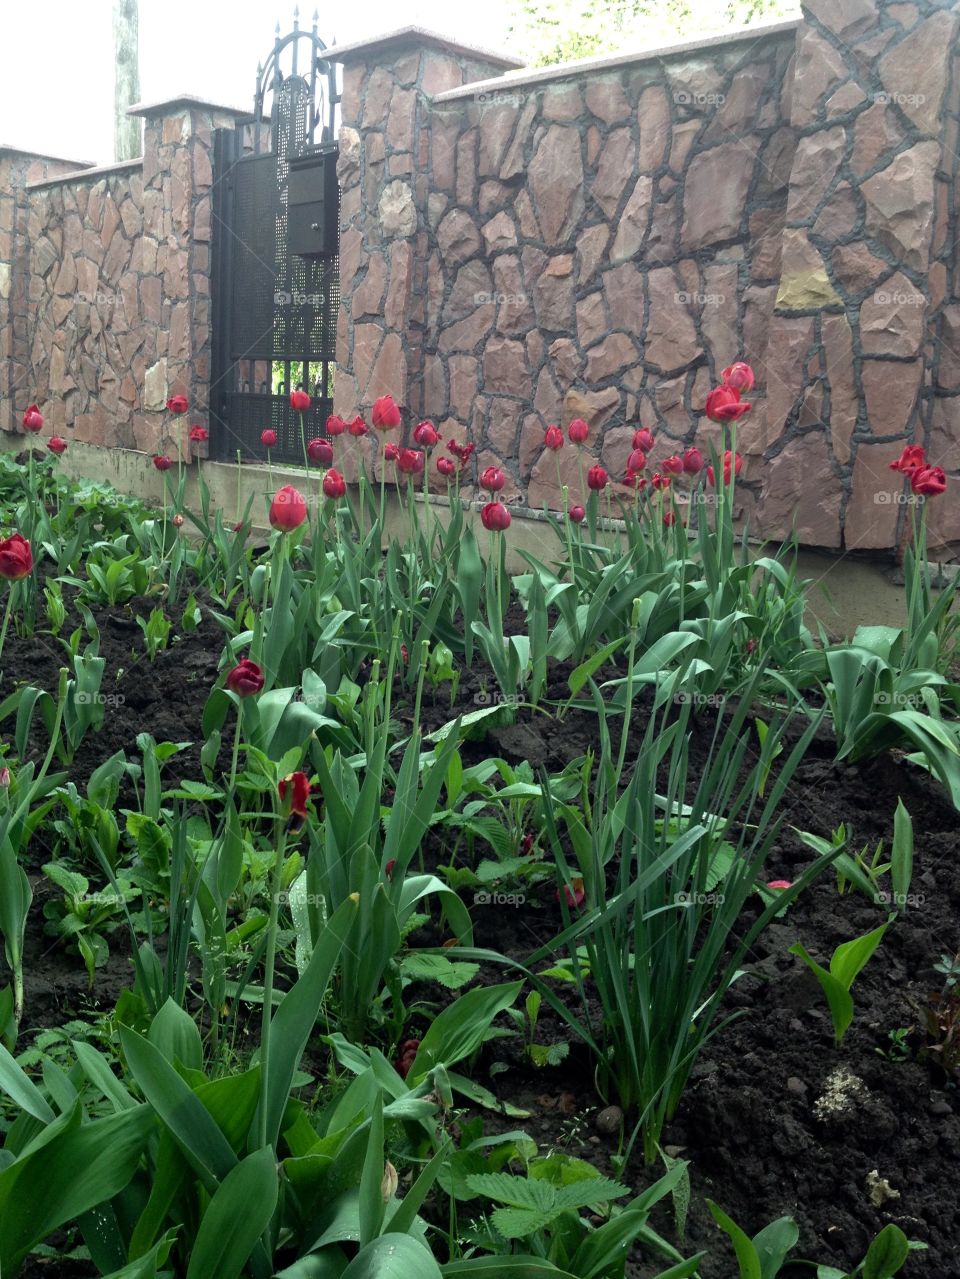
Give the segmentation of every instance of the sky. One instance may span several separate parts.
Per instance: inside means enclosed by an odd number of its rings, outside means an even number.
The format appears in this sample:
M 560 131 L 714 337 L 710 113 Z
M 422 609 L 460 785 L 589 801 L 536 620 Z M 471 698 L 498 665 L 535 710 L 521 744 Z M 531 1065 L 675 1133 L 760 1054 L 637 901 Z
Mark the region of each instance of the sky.
M 0 0 L 4 61 L 0 84 L 0 143 L 98 165 L 113 162 L 113 68 L 112 0 Z M 295 0 L 140 0 L 140 36 L 141 100 L 152 103 L 189 92 L 218 103 L 249 108 L 253 96 L 257 63 L 268 56 L 278 20 L 284 35 L 291 29 Z M 519 6 L 515 0 L 485 0 L 480 4 L 434 0 L 417 0 L 413 6 L 399 9 L 394 0 L 367 0 L 363 3 L 322 4 L 318 32 L 326 44 L 345 44 L 407 25 L 418 25 L 527 60 L 532 52 L 508 29 Z M 686 0 L 693 30 L 716 30 L 725 8 L 725 0 Z M 650 45 L 677 39 L 675 30 L 652 28 Z M 309 28 L 316 0 L 302 3 L 301 25 Z

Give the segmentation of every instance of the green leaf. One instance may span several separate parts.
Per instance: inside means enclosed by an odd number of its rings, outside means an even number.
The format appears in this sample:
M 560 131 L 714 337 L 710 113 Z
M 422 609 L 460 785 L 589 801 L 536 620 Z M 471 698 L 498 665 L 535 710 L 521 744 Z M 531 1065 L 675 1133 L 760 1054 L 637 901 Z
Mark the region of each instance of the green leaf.
M 853 1019 L 854 1006 L 853 1000 L 848 991 L 838 980 L 811 957 L 800 942 L 790 947 L 790 953 L 800 957 L 808 966 L 814 974 L 823 990 L 830 1009 L 836 1042 L 840 1043 Z
M 449 1067 L 471 1054 L 479 1047 L 497 1014 L 513 1004 L 523 986 L 522 981 L 469 990 L 436 1017 L 425 1034 L 408 1075 L 408 1083 L 412 1086 L 421 1079 L 439 1062 Z
M 740 1268 L 740 1279 L 763 1279 L 761 1262 L 754 1244 L 742 1229 L 738 1226 L 711 1200 L 706 1199 L 709 1209 L 715 1220 L 728 1236 L 732 1242 Z
M 907 1259 L 910 1250 L 907 1238 L 903 1231 L 893 1223 L 888 1223 L 872 1242 L 862 1264 L 863 1272 L 863 1279 L 888 1279 L 897 1274 Z
M 912 818 L 899 797 L 894 817 L 894 834 L 891 855 L 891 880 L 894 896 L 894 903 L 899 911 L 905 911 L 911 884 L 913 869 L 914 844 Z
M 782 1217 L 770 1223 L 755 1235 L 752 1241 L 760 1260 L 762 1279 L 776 1279 L 788 1254 L 797 1243 L 799 1236 L 799 1229 L 795 1221 L 789 1217 Z
M 194 1019 L 169 996 L 154 1018 L 148 1030 L 148 1041 L 162 1053 L 167 1062 L 173 1065 L 178 1061 L 188 1069 L 201 1070 L 203 1063 L 202 1043 L 199 1030 Z
M 277 1204 L 279 1188 L 275 1153 L 270 1146 L 265 1146 L 238 1163 L 225 1178 L 212 1197 L 201 1222 L 192 1250 L 186 1279 L 238 1279 L 259 1238 L 267 1227 Z
M 342 1279 L 442 1279 L 442 1273 L 437 1263 L 424 1246 L 407 1234 L 385 1234 L 362 1249 L 343 1272 Z
M 35 1118 L 46 1124 L 53 1123 L 55 1114 L 43 1096 L 8 1051 L 0 1044 L 0 1088 L 22 1109 Z
M 131 1261 L 120 1269 L 110 1273 L 105 1279 L 157 1279 L 158 1267 L 164 1264 L 176 1238 L 177 1228 L 173 1228 L 152 1247 L 149 1252 L 141 1257 Z

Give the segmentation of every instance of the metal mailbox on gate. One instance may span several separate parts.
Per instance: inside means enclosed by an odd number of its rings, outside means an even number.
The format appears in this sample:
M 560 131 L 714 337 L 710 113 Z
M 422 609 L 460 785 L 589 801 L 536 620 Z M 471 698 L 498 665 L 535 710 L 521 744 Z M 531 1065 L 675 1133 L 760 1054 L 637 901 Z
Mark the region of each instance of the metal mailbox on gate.
M 288 200 L 288 250 L 301 258 L 323 258 L 336 256 L 338 249 L 339 227 L 339 195 L 336 170 L 338 147 L 337 142 L 322 142 L 289 159 Z

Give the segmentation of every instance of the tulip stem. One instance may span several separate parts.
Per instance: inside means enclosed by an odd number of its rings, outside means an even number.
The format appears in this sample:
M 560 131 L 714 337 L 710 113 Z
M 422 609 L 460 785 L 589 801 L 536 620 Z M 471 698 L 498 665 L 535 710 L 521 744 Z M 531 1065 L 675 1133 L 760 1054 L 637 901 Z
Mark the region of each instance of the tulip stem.
M 13 584 L 11 581 L 8 586 L 7 602 L 5 607 L 2 628 L 0 631 L 0 656 L 2 654 L 12 609 L 13 593 Z
M 272 1003 L 278 927 L 279 900 L 286 841 L 286 824 L 281 810 L 281 827 L 276 856 L 270 879 L 270 908 L 265 965 L 260 1048 L 261 1089 L 259 1110 L 260 1148 L 268 1144 L 268 1118 L 270 1066 L 269 1060 L 270 1035 L 272 1016 Z
M 242 701 L 237 707 L 236 723 L 232 751 L 228 793 L 231 800 L 235 790 L 242 722 Z

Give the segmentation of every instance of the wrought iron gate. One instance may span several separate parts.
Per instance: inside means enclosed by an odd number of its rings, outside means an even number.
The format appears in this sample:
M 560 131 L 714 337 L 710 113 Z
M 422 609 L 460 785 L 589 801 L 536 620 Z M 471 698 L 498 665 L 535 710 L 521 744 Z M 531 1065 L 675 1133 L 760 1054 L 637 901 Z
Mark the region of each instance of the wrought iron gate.
M 332 409 L 336 320 L 339 301 L 338 266 L 339 195 L 336 179 L 337 146 L 334 131 L 338 96 L 335 68 L 317 34 L 315 14 L 312 32 L 301 31 L 296 20 L 289 36 L 277 37 L 269 60 L 259 71 L 252 124 L 215 132 L 212 278 L 211 456 L 220 459 L 265 457 L 261 433 L 271 428 L 278 438 L 270 454 L 280 460 L 303 461 L 305 440 L 317 435 Z M 289 393 L 296 388 L 307 391 L 313 403 L 303 418 L 289 406 Z M 306 72 L 299 71 L 304 42 L 310 58 Z M 269 118 L 264 106 L 272 95 Z

